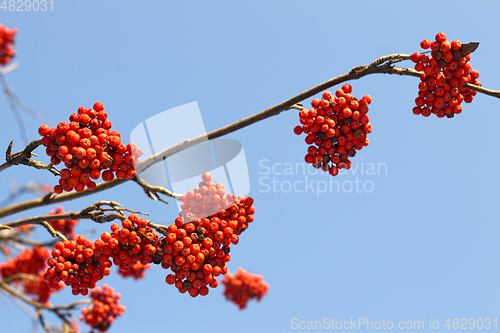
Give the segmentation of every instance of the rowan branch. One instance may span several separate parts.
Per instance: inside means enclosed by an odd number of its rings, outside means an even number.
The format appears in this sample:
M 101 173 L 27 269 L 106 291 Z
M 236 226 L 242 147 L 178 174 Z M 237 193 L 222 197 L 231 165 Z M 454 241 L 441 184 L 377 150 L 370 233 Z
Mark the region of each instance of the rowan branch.
M 499 98 L 500 98 L 500 90 L 492 90 L 484 88 L 480 86 L 475 85 L 468 83 L 464 85 L 463 86 L 463 87 L 480 93 L 494 97 Z
M 46 228 L 49 233 L 50 233 L 52 237 L 57 237 L 64 241 L 66 241 L 68 240 L 66 236 L 65 236 L 60 232 L 55 230 L 48 222 L 44 221 L 41 221 L 37 224 L 41 225 Z
M 13 139 L 10 143 L 7 149 L 6 154 L 6 162 L 0 165 L 0 172 L 14 165 L 25 165 L 39 169 L 44 169 L 48 170 L 57 177 L 59 175 L 59 171 L 55 168 L 54 168 L 52 162 L 46 165 L 40 162 L 31 159 L 32 155 L 36 156 L 37 155 L 31 152 L 41 145 L 42 140 L 38 139 L 28 144 L 24 150 L 13 154 L 12 153 Z
M 11 297 L 15 297 L 20 299 L 26 303 L 35 307 L 37 311 L 42 309 L 51 311 L 69 324 L 66 317 L 71 315 L 69 313 L 61 311 L 68 311 L 72 310 L 79 305 L 91 303 L 90 299 L 82 299 L 74 302 L 67 305 L 53 306 L 47 305 L 30 299 L 25 295 L 12 287 L 4 280 L 0 280 L 0 288 L 7 292 Z
M 141 187 L 148 197 L 156 201 L 160 201 L 166 204 L 168 204 L 168 202 L 163 199 L 159 196 L 159 193 L 166 195 L 175 199 L 178 200 L 182 197 L 180 196 L 182 195 L 174 193 L 163 187 L 159 186 L 154 186 L 149 184 L 141 178 L 137 176 L 132 180 L 135 182 Z
M 127 208 L 121 208 L 122 205 L 113 201 L 99 201 L 92 205 L 85 208 L 78 212 L 73 212 L 40 216 L 33 217 L 7 223 L 0 225 L 0 228 L 14 228 L 26 225 L 41 225 L 48 229 L 52 236 L 61 238 L 60 235 L 56 234 L 47 227 L 51 228 L 47 221 L 51 221 L 65 219 L 89 219 L 98 223 L 104 223 L 112 221 L 116 219 L 123 220 L 127 218 L 124 212 L 128 212 L 138 214 L 147 215 L 149 214 L 138 211 L 134 211 Z M 111 211 L 116 212 L 116 213 L 105 214 Z M 111 208 L 104 208 L 101 206 L 108 206 Z
M 18 235 L 1 235 L 0 233 L 0 242 L 5 241 L 10 241 L 22 244 L 34 246 L 45 246 L 52 247 L 55 245 L 56 241 L 44 242 L 37 241 L 29 239 L 26 239 L 18 237 Z
M 422 73 L 409 68 L 401 68 L 393 66 L 393 64 L 404 60 L 410 60 L 412 55 L 402 54 L 393 54 L 384 56 L 376 59 L 368 65 L 355 67 L 347 73 L 338 76 L 320 84 L 281 103 L 241 120 L 203 135 L 198 136 L 178 143 L 156 154 L 149 157 L 140 163 L 136 169 L 138 175 L 139 174 L 154 164 L 162 161 L 172 155 L 200 143 L 224 136 L 263 120 L 279 114 L 284 111 L 292 109 L 296 109 L 300 102 L 334 86 L 348 81 L 355 80 L 368 75 L 375 74 L 390 74 L 394 75 L 420 77 Z M 87 189 L 81 192 L 70 192 L 55 196 L 52 192 L 42 198 L 32 200 L 8 207 L 0 209 L 0 218 L 8 216 L 28 209 L 71 200 L 95 193 L 100 192 L 128 181 L 127 179 L 119 179 L 115 178 L 113 181 L 98 184 L 95 190 L 91 191 Z M 468 84 L 463 86 L 469 89 L 495 97 L 500 98 L 500 94 L 490 90 Z
M 6 75 L 7 74 L 13 71 L 18 68 L 19 64 L 14 62 L 3 68 L 0 68 L 0 76 Z
M 166 226 L 160 225 L 150 222 L 148 222 L 148 226 L 156 230 L 160 233 L 166 236 L 168 233 L 168 228 Z

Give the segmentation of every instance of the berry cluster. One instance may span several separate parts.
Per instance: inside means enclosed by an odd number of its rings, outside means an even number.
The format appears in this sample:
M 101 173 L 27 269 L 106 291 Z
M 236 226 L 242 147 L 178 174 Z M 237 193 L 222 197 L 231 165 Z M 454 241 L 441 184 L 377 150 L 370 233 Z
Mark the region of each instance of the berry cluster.
M 5 279 L 20 274 L 30 274 L 34 276 L 32 279 L 21 279 L 25 294 L 37 296 L 35 300 L 42 303 L 46 303 L 50 297 L 52 292 L 49 288 L 47 284 L 43 279 L 43 275 L 42 271 L 46 268 L 46 259 L 50 256 L 50 252 L 43 247 L 36 246 L 31 249 L 24 250 L 16 257 L 4 263 L 0 264 L 0 275 Z M 58 290 L 63 288 L 63 285 L 56 285 L 53 290 Z M 19 283 L 17 279 L 15 283 Z
M 111 257 L 114 264 L 118 266 L 120 271 L 127 272 L 136 264 L 146 265 L 154 262 L 160 264 L 164 241 L 160 240 L 158 234 L 154 232 L 152 228 L 148 226 L 148 222 L 132 213 L 128 218 L 122 221 L 122 229 L 117 223 L 111 224 L 111 229 L 112 233 L 105 232 L 100 236 L 105 245 L 102 250 L 98 252 L 100 261 L 105 261 Z
M 368 94 L 359 100 L 351 95 L 352 87 L 346 84 L 335 92 L 335 98 L 329 91 L 323 92 L 323 100 L 315 99 L 311 102 L 313 109 L 309 110 L 304 109 L 299 112 L 300 121 L 302 125 L 295 126 L 294 131 L 297 135 L 304 133 L 308 136 L 304 139 L 309 146 L 305 161 L 312 164 L 315 168 L 327 171 L 333 176 L 337 175 L 340 169 L 350 169 L 352 164 L 348 157 L 354 157 L 357 151 L 370 144 L 366 135 L 372 132 L 372 126 L 369 122 L 369 118 L 366 114 L 372 99 Z
M 56 243 L 55 248 L 52 252 L 52 257 L 47 260 L 49 267 L 44 275 L 44 279 L 48 282 L 50 288 L 55 288 L 59 280 L 72 287 L 73 295 L 87 295 L 90 289 L 95 288 L 97 281 L 110 274 L 110 267 L 114 264 L 118 266 L 121 271 L 126 272 L 138 262 L 144 265 L 154 262 L 160 264 L 164 241 L 160 242 L 158 235 L 147 225 L 147 221 L 133 214 L 122 221 L 122 228 L 116 223 L 111 225 L 111 233 L 105 232 L 101 234 L 101 238 L 94 242 L 86 240 L 85 236 L 79 236 L 74 240 Z
M 222 282 L 225 286 L 224 294 L 227 299 L 239 306 L 240 310 L 245 308 L 248 301 L 256 298 L 259 302 L 262 297 L 268 293 L 269 285 L 263 281 L 263 277 L 260 275 L 256 275 L 248 272 L 241 268 L 239 268 L 233 277 L 233 274 L 228 273 Z
M 8 64 L 15 55 L 14 46 L 13 48 L 14 40 L 14 36 L 17 34 L 18 30 L 17 28 L 9 29 L 4 25 L 0 24 L 0 65 L 4 66 L 4 65 Z
M 137 262 L 126 271 L 119 269 L 118 272 L 122 277 L 132 277 L 136 280 L 145 277 L 145 273 L 143 273 L 151 267 L 146 264 L 146 266 L 139 262 Z
M 105 111 L 102 103 L 96 102 L 91 110 L 81 106 L 76 113 L 72 114 L 69 118 L 70 122 L 60 122 L 55 129 L 45 125 L 39 127 L 38 132 L 43 137 L 42 143 L 46 148 L 47 155 L 51 157 L 51 163 L 57 165 L 63 161 L 66 168 L 61 170 L 59 184 L 54 187 L 54 192 L 60 194 L 63 190 L 68 192 L 74 190 L 81 193 L 86 187 L 90 190 L 96 189 L 96 184 L 93 180 L 100 179 L 102 170 L 102 180 L 111 181 L 115 176 L 120 179 L 132 179 L 137 175 L 134 167 L 138 162 L 137 158 L 141 155 L 141 151 L 132 142 L 127 145 L 122 144 L 120 133 L 110 130 L 112 125 Z
M 451 118 L 462 112 L 462 102 L 471 103 L 477 91 L 464 88 L 463 85 L 469 83 L 481 86 L 481 83 L 477 79 L 479 76 L 479 71 L 473 70 L 469 62 L 471 58 L 469 49 L 458 40 L 447 41 L 445 33 L 438 33 L 435 37 L 435 41 L 431 43 L 428 39 L 424 40 L 419 45 L 424 49 L 431 49 L 431 57 L 417 52 L 412 55 L 412 61 L 416 63 L 415 70 L 424 72 L 420 78 L 419 91 L 418 96 L 415 100 L 416 105 L 412 110 L 415 115 L 422 115 L 427 117 L 433 114 L 440 118 L 446 117 Z
M 98 287 L 91 291 L 91 297 L 93 302 L 94 303 L 87 308 L 81 309 L 82 315 L 79 319 L 100 332 L 105 332 L 114 321 L 116 317 L 120 316 L 125 312 L 126 308 L 118 303 L 121 296 L 119 293 L 114 293 L 113 288 L 103 284 L 102 288 Z
M 0 275 L 5 279 L 13 275 L 21 273 L 28 274 L 36 274 L 45 268 L 45 263 L 47 259 L 50 255 L 49 251 L 43 247 L 39 246 L 36 246 L 31 249 L 27 249 L 23 251 L 16 257 L 4 263 L 0 263 Z
M 79 220 L 69 219 L 62 219 L 58 220 L 55 220 L 47 222 L 57 231 L 59 231 L 64 235 L 69 238 L 74 239 L 76 238 L 76 235 L 73 229 L 78 224 Z M 65 214 L 66 213 L 63 208 L 62 206 L 58 206 L 56 210 L 50 210 L 49 215 Z
M 230 194 L 225 196 L 225 191 L 224 184 L 212 182 L 210 173 L 204 173 L 202 176 L 203 181 L 199 183 L 199 187 L 182 195 L 181 199 L 182 203 L 180 216 L 184 218 L 186 222 L 192 222 L 196 220 L 210 216 L 230 207 L 233 205 L 234 195 Z
M 215 288 L 219 285 L 215 277 L 228 273 L 226 263 L 231 260 L 230 251 L 230 244 L 237 244 L 241 233 L 248 228 L 248 223 L 252 222 L 255 211 L 252 198 L 241 196 L 236 198 L 231 194 L 225 195 L 224 187 L 212 181 L 210 173 L 204 173 L 198 188 L 188 192 L 182 198 L 182 210 L 179 217 L 175 220 L 175 224 L 169 226 L 161 266 L 166 269 L 170 268 L 174 274 L 167 275 L 166 283 L 173 285 L 182 293 L 188 292 L 192 297 L 208 295 L 209 290 L 207 286 Z
M 71 286 L 73 295 L 80 294 L 84 296 L 88 294 L 88 289 L 94 289 L 97 281 L 110 274 L 111 261 L 107 260 L 99 261 L 99 257 L 95 253 L 97 249 L 104 247 L 104 242 L 97 240 L 94 245 L 93 241 L 86 240 L 85 236 L 78 236 L 75 240 L 61 241 L 56 243 L 51 256 L 47 261 L 49 267 L 44 275 L 44 279 L 52 290 L 56 289 L 58 285 L 61 281 L 68 286 Z

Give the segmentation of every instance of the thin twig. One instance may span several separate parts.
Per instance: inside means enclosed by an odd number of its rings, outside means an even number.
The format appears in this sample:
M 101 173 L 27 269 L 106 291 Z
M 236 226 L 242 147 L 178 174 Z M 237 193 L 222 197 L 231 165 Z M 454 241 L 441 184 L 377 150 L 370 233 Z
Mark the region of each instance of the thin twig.
M 29 239 L 25 239 L 21 238 L 16 235 L 0 235 L 0 242 L 5 241 L 10 241 L 22 244 L 30 245 L 35 246 L 46 246 L 51 247 L 55 245 L 56 241 L 46 242 L 42 242 Z
M 40 309 L 42 308 L 37 308 L 36 310 L 38 314 L 38 318 L 40 323 L 43 328 L 47 333 L 51 333 L 50 329 L 49 328 L 45 322 L 42 310 Z
M 19 67 L 18 63 L 14 62 L 5 67 L 0 69 L 0 76 L 6 75 L 7 74 L 13 71 Z
M 0 280 L 0 288 L 2 289 L 12 297 L 20 299 L 24 302 L 34 307 L 39 315 L 39 321 L 40 319 L 40 315 L 43 319 L 43 315 L 41 315 L 41 310 L 47 310 L 52 312 L 60 318 L 66 324 L 70 325 L 68 318 L 72 314 L 62 311 L 71 311 L 77 306 L 84 304 L 90 304 L 92 300 L 88 299 L 82 299 L 74 302 L 67 305 L 53 306 L 48 305 L 32 300 L 27 297 L 22 293 L 16 290 L 3 280 Z M 42 326 L 46 327 L 42 321 L 41 322 Z
M 0 279 L 0 287 L 6 291 L 13 296 L 17 297 L 24 301 L 24 302 L 36 307 L 37 308 L 46 309 L 51 311 L 60 310 L 70 310 L 74 309 L 78 305 L 91 303 L 89 299 L 84 299 L 77 301 L 67 305 L 56 306 L 52 306 L 41 303 L 30 299 L 23 294 L 17 291 L 4 281 Z
M 11 109 L 14 114 L 15 117 L 17 122 L 20 129 L 21 135 L 22 138 L 24 143 L 27 144 L 28 140 L 25 127 L 24 122 L 17 108 L 16 104 L 11 95 L 11 91 L 5 80 L 4 76 L 0 76 L 0 83 L 2 84 L 4 93 Z
M 39 193 L 45 194 L 51 191 L 52 186 L 39 182 L 29 182 L 22 186 L 23 187 L 18 187 L 16 182 L 14 180 L 11 185 L 11 191 L 10 195 L 1 202 L 0 203 L 0 207 L 6 205 L 10 201 L 14 200 L 19 196 L 25 193 L 34 193 L 41 194 Z
M 175 199 L 178 200 L 180 199 L 182 195 L 174 193 L 163 187 L 159 186 L 154 186 L 149 184 L 141 178 L 137 176 L 132 180 L 135 182 L 140 186 L 141 186 L 143 190 L 148 196 L 149 197 L 155 200 L 158 200 L 165 203 L 165 205 L 169 203 L 163 199 L 159 196 L 159 193 L 166 195 Z
M 4 281 L 7 283 L 11 283 L 12 281 L 19 280 L 24 280 L 39 281 L 39 276 L 33 274 L 17 273 L 4 278 Z

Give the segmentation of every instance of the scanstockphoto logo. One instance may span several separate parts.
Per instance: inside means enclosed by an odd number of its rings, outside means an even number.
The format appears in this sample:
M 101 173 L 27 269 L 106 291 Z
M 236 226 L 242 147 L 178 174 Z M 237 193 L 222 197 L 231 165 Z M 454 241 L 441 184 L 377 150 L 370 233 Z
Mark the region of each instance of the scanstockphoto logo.
M 134 128 L 130 135 L 130 141 L 135 143 L 144 154 L 139 158 L 139 162 L 185 140 L 200 136 L 204 137 L 200 144 L 188 148 L 152 165 L 143 171 L 138 168 L 139 172 L 138 176 L 151 185 L 160 186 L 171 189 L 174 193 L 183 194 L 198 187 L 203 173 L 208 172 L 212 175 L 212 180 L 218 183 L 222 183 L 227 193 L 232 193 L 236 195 L 247 195 L 250 190 L 250 184 L 247 164 L 243 147 L 239 141 L 227 139 L 208 140 L 207 134 L 197 102 L 193 102 L 175 108 L 164 111 L 149 118 Z M 181 211 L 181 202 L 177 201 L 178 210 Z
M 387 175 L 387 164 L 366 162 L 361 158 L 360 162 L 355 162 L 349 170 L 344 169 L 340 169 L 338 175 L 334 177 L 319 169 L 315 169 L 312 165 L 304 162 L 297 163 L 281 162 L 274 162 L 269 159 L 261 159 L 259 162 L 259 187 L 258 191 L 261 193 L 298 193 L 315 194 L 319 196 L 326 193 L 371 193 L 375 191 L 375 176 Z

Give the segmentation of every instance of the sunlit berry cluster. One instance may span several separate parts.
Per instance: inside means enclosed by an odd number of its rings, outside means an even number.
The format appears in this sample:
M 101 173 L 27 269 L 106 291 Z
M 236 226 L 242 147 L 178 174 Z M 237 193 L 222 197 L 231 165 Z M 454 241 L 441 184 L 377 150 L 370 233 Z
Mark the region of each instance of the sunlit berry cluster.
M 75 239 L 76 235 L 73 229 L 78 224 L 79 220 L 77 219 L 61 219 L 59 220 L 53 220 L 48 222 L 55 230 L 60 232 L 65 236 L 68 238 Z M 55 210 L 50 210 L 49 215 L 65 214 L 66 213 L 63 208 L 62 206 L 58 206 Z
M 412 54 L 412 61 L 416 63 L 415 70 L 424 72 L 420 78 L 419 91 L 418 96 L 415 100 L 416 106 L 412 109 L 415 115 L 422 115 L 427 117 L 433 114 L 440 118 L 446 117 L 451 118 L 462 112 L 462 102 L 470 103 L 476 94 L 476 91 L 464 88 L 463 85 L 469 83 L 476 85 L 481 86 L 481 82 L 477 81 L 479 74 L 478 70 L 473 70 L 469 62 L 471 58 L 470 51 L 462 45 L 460 41 L 454 40 L 451 42 L 447 41 L 445 33 L 438 33 L 435 37 L 435 41 L 431 43 L 429 40 L 423 40 L 419 45 L 424 49 L 431 49 L 431 57 L 425 54 L 416 53 Z
M 111 224 L 111 229 L 112 233 L 103 232 L 100 239 L 106 244 L 99 253 L 99 261 L 111 258 L 113 262 L 121 271 L 125 272 L 129 270 L 138 263 L 145 265 L 155 262 L 158 265 L 161 261 L 161 257 L 164 243 L 148 224 L 146 220 L 132 213 L 128 218 L 123 220 L 120 227 L 117 223 Z
M 20 278 L 15 280 L 15 283 L 22 283 L 25 294 L 36 296 L 34 299 L 39 302 L 46 303 L 51 296 L 52 292 L 43 278 L 43 271 L 46 267 L 46 259 L 50 256 L 50 252 L 43 247 L 36 246 L 31 249 L 24 250 L 16 257 L 4 263 L 0 263 L 0 274 L 4 280 L 6 279 L 18 277 Z M 58 285 L 53 289 L 55 290 L 63 289 L 63 285 Z M 19 274 L 27 274 L 31 275 L 30 277 L 18 275 Z
M 146 277 L 144 272 L 149 269 L 150 269 L 150 266 L 146 264 L 143 265 L 141 262 L 136 262 L 135 264 L 131 266 L 128 270 L 124 271 L 120 269 L 118 269 L 118 273 L 123 277 L 133 277 L 135 280 Z
M 94 243 L 92 241 L 86 240 L 85 236 L 78 236 L 75 240 L 61 241 L 56 243 L 51 256 L 47 261 L 49 267 L 44 275 L 44 279 L 48 284 L 51 289 L 56 289 L 59 283 L 62 282 L 68 286 L 71 286 L 73 295 L 87 295 L 90 289 L 95 288 L 97 281 L 110 274 L 111 261 L 107 260 L 99 261 L 99 257 L 95 253 L 95 249 L 104 247 L 104 242 L 99 240 Z
M 18 31 L 18 28 L 9 29 L 4 25 L 0 23 L 0 65 L 4 66 L 4 65 L 8 64 L 15 55 L 14 46 L 13 47 L 14 42 L 14 38 Z
M 162 261 L 162 267 L 166 269 L 170 268 L 174 272 L 166 277 L 166 282 L 171 285 L 175 285 L 182 294 L 188 292 L 193 298 L 199 295 L 206 296 L 209 291 L 207 285 L 215 289 L 218 285 L 217 276 L 227 274 L 227 268 L 226 263 L 231 260 L 230 251 L 230 244 L 237 244 L 241 233 L 248 228 L 248 223 L 252 222 L 255 211 L 252 198 L 241 196 L 236 198 L 231 194 L 226 195 L 223 187 L 213 181 L 209 172 L 202 175 L 203 180 L 197 188 L 183 196 L 183 210 L 175 221 L 175 224 L 169 226 Z
M 125 146 L 121 141 L 121 134 L 110 129 L 112 125 L 105 111 L 102 103 L 96 102 L 91 110 L 81 106 L 76 113 L 72 114 L 69 118 L 70 123 L 60 122 L 55 129 L 45 125 L 39 127 L 38 132 L 43 137 L 42 144 L 46 147 L 46 154 L 51 157 L 51 163 L 57 165 L 63 161 L 66 168 L 61 170 L 59 184 L 54 187 L 54 192 L 59 194 L 63 191 L 70 191 L 75 190 L 80 193 L 86 187 L 90 190 L 96 189 L 96 183 L 92 180 L 97 180 L 102 176 L 103 181 L 112 181 L 115 176 L 120 179 L 133 179 L 136 175 L 135 167 L 138 162 L 137 158 L 141 155 L 141 151 L 132 142 Z
M 100 332 L 105 332 L 114 321 L 116 317 L 120 316 L 125 312 L 126 308 L 119 303 L 121 296 L 119 293 L 114 293 L 113 288 L 103 284 L 102 288 L 100 287 L 95 288 L 91 293 L 92 305 L 81 310 L 82 315 L 79 320 L 86 322 L 86 324 Z
M 265 283 L 262 276 L 250 273 L 241 268 L 240 267 L 234 275 L 228 273 L 222 281 L 225 287 L 224 295 L 229 300 L 238 305 L 240 309 L 244 309 L 248 301 L 252 299 L 256 299 L 260 301 L 262 297 L 268 293 L 269 285 Z
M 224 209 L 227 209 L 233 205 L 234 195 L 225 195 L 225 191 L 224 184 L 212 182 L 210 173 L 204 173 L 202 176 L 203 181 L 199 183 L 199 186 L 193 190 L 189 191 L 181 197 L 182 204 L 180 216 L 184 218 L 186 223 L 199 219 L 210 216 L 219 212 Z
M 300 124 L 293 129 L 296 135 L 304 133 L 308 136 L 304 139 L 309 146 L 304 160 L 317 168 L 330 173 L 333 177 L 339 173 L 339 169 L 350 169 L 352 164 L 348 157 L 354 157 L 357 151 L 368 145 L 369 141 L 366 137 L 372 130 L 372 126 L 369 122 L 369 118 L 366 114 L 372 99 L 368 94 L 359 100 L 352 95 L 352 87 L 346 84 L 335 92 L 335 97 L 328 91 L 324 92 L 322 100 L 316 99 L 311 102 L 313 109 L 309 110 L 303 109 L 299 113 Z

